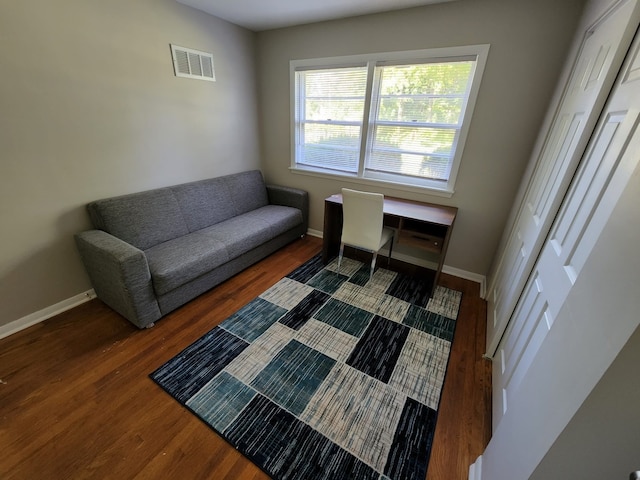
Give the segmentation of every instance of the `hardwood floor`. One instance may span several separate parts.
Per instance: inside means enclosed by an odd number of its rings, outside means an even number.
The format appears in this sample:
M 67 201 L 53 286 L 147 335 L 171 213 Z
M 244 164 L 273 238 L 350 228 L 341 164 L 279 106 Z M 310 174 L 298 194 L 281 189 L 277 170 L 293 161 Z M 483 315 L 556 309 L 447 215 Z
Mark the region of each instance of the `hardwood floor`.
M 321 250 L 321 241 L 311 236 L 295 242 L 159 321 L 153 329 L 140 331 L 96 299 L 0 341 L 0 479 L 114 478 L 119 479 L 264 479 L 268 477 L 149 379 L 148 374 L 276 282 L 286 274 Z M 490 364 L 481 358 L 485 340 L 486 304 L 479 297 L 479 284 L 442 274 L 440 284 L 464 292 L 443 393 L 427 480 L 466 480 L 469 466 L 484 449 L 490 434 Z

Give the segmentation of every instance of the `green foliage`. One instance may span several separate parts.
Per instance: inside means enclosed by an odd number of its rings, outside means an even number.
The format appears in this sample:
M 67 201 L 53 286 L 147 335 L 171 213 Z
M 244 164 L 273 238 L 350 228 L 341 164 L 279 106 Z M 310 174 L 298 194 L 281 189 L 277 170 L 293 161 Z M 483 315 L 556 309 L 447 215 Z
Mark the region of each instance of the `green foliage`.
M 457 127 L 462 119 L 463 104 L 474 62 L 466 61 L 381 67 L 379 71 L 380 99 L 378 105 L 377 117 L 380 121 L 404 123 L 404 126 L 377 128 L 375 142 L 395 145 L 400 150 L 426 154 L 439 153 L 451 154 L 455 135 L 455 128 L 443 128 L 438 125 Z
M 465 62 L 455 62 L 409 65 L 384 67 L 382 72 L 381 95 L 461 95 L 465 93 L 473 64 L 473 62 L 467 61 Z

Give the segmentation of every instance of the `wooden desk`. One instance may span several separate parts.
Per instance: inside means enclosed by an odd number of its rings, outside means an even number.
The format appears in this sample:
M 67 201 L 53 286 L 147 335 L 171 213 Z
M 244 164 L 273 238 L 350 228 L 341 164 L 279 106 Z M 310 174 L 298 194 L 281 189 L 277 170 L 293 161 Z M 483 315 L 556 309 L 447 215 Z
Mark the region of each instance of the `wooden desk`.
M 457 208 L 395 198 L 385 196 L 384 203 L 384 225 L 397 230 L 395 241 L 399 245 L 408 245 L 429 253 L 435 258 L 438 265 L 433 279 L 431 295 L 435 290 L 442 268 L 457 212 Z M 342 194 L 335 194 L 325 199 L 323 241 L 323 262 L 326 263 L 338 254 L 342 230 L 343 217 L 342 212 Z

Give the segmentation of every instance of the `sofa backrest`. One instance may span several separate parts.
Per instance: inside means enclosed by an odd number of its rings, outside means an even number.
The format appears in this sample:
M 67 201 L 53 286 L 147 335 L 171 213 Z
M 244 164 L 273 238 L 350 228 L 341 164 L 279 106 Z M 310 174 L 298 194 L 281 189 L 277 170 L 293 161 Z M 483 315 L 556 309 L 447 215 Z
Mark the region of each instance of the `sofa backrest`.
M 184 235 L 189 232 L 180 208 L 173 193 L 169 187 L 105 199 L 92 202 L 87 206 L 91 220 L 95 228 L 103 230 L 142 250 L 174 238 Z
M 268 204 L 268 197 L 261 171 L 255 170 L 215 178 L 95 201 L 87 206 L 91 220 L 95 228 L 103 230 L 143 250 L 158 244 L 217 223 Z
M 235 208 L 235 215 L 239 215 L 251 211 L 269 204 L 267 189 L 260 170 L 254 170 L 224 177 L 231 194 L 231 198 Z
M 245 172 L 178 185 L 171 188 L 183 212 L 186 223 L 191 232 L 210 226 L 230 218 L 264 206 L 268 204 L 268 197 L 266 187 L 261 172 L 257 170 Z

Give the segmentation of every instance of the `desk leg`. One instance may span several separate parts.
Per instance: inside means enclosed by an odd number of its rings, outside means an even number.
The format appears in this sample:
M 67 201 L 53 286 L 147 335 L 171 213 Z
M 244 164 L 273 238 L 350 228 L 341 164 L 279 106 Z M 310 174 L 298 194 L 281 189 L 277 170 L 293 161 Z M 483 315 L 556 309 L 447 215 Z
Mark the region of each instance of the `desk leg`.
M 332 258 L 338 255 L 342 229 L 343 216 L 342 213 L 342 206 L 333 202 L 329 202 L 325 201 L 323 235 L 323 244 L 322 257 L 323 263 L 327 264 Z
M 444 263 L 449 242 L 450 238 L 453 228 L 453 221 L 449 227 L 448 227 L 443 244 L 438 267 L 433 280 L 433 284 L 431 294 L 431 298 L 434 295 Z

